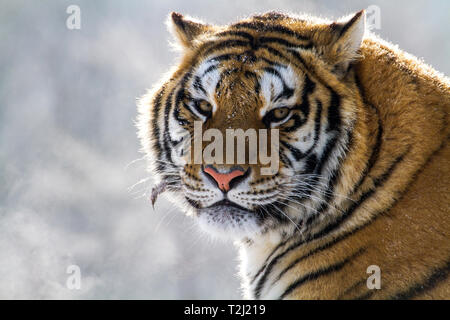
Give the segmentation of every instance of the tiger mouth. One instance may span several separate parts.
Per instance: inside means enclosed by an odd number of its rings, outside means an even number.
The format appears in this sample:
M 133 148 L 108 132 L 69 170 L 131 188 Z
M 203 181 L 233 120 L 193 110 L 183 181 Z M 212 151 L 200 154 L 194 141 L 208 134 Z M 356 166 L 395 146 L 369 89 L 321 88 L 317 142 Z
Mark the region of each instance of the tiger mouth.
M 233 208 L 251 213 L 254 211 L 239 205 L 227 199 L 225 199 L 218 201 L 211 205 L 206 207 L 202 207 L 196 202 L 192 200 L 187 197 L 185 197 L 188 202 L 195 208 L 199 210 L 223 209 L 226 208 Z
M 227 199 L 223 199 L 223 200 L 217 202 L 205 208 L 205 209 L 222 208 L 235 208 L 244 211 L 250 212 L 252 211 L 239 205 Z

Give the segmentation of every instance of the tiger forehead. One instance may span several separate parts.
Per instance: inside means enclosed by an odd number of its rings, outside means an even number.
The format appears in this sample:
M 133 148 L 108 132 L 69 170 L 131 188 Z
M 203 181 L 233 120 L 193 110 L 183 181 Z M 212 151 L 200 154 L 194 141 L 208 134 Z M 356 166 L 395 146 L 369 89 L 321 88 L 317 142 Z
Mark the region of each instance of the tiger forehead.
M 293 103 L 297 97 L 296 89 L 300 87 L 301 75 L 298 70 L 294 70 L 291 66 L 276 62 L 270 62 L 260 59 L 259 63 L 253 58 L 248 58 L 247 53 L 242 55 L 238 55 L 233 59 L 229 59 L 222 61 L 216 57 L 210 57 L 204 60 L 195 70 L 191 86 L 191 95 L 196 98 L 201 99 L 208 99 L 211 103 L 226 104 L 231 101 L 234 107 L 241 107 L 249 103 L 255 107 L 267 109 L 284 100 L 289 100 Z M 254 59 L 250 64 L 247 59 Z

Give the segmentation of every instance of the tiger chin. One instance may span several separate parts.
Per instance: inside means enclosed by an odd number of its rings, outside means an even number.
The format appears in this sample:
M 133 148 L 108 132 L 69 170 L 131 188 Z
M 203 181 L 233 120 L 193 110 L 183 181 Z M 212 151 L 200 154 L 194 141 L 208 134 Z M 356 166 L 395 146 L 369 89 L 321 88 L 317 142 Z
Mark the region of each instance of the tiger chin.
M 244 297 L 251 299 L 450 299 L 450 161 L 449 134 L 450 80 L 410 54 L 366 31 L 364 10 L 335 22 L 307 16 L 299 16 L 270 12 L 224 26 L 209 25 L 172 12 L 168 21 L 182 55 L 178 65 L 139 101 L 138 134 L 152 174 L 159 188 L 155 195 L 163 192 L 210 233 L 235 240 L 239 247 L 241 259 L 240 273 Z M 223 134 L 228 128 L 279 130 L 279 162 L 275 173 L 263 176 L 260 163 L 207 163 L 189 161 L 184 145 L 191 142 L 195 122 L 202 124 L 203 130 L 212 128 Z M 371 278 L 371 270 L 377 270 L 377 279 Z

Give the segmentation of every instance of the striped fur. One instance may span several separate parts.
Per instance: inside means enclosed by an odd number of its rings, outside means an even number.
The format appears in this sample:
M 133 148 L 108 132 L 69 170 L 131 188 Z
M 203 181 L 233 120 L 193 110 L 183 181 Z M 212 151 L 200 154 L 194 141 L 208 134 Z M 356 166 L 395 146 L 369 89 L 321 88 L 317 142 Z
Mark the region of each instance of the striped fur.
M 156 182 L 165 181 L 174 200 L 187 214 L 195 217 L 205 229 L 217 235 L 237 239 L 240 247 L 242 284 L 245 298 L 259 299 L 375 299 L 450 298 L 450 157 L 448 115 L 450 104 L 450 81 L 412 56 L 364 30 L 364 11 L 336 23 L 310 17 L 290 16 L 273 12 L 253 17 L 228 26 L 214 26 L 187 19 L 176 13 L 171 14 L 171 25 L 183 52 L 180 64 L 158 85 L 140 100 L 138 126 L 143 149 L 149 159 L 149 170 L 155 174 Z M 260 175 L 261 164 L 244 164 L 250 174 L 228 193 L 228 205 L 216 205 L 224 199 L 221 191 L 202 173 L 201 165 L 187 163 L 185 154 L 186 132 L 192 135 L 194 120 L 203 122 L 205 128 L 214 128 L 224 133 L 227 128 L 280 129 L 280 160 L 278 173 L 271 176 Z M 381 268 L 381 289 L 367 289 L 367 270 L 372 264 Z M 287 107 L 290 115 L 283 119 L 274 118 L 274 110 Z M 220 170 L 228 169 L 233 165 L 219 165 Z

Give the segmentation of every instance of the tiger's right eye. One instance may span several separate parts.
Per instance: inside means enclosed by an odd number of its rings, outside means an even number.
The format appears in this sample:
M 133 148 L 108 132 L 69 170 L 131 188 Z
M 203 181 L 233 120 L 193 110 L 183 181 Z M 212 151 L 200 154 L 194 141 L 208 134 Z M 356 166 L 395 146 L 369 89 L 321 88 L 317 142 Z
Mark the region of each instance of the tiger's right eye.
M 208 113 L 212 112 L 212 105 L 206 101 L 202 100 L 199 104 L 200 108 L 202 112 Z

